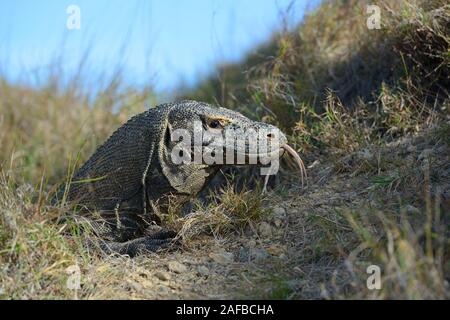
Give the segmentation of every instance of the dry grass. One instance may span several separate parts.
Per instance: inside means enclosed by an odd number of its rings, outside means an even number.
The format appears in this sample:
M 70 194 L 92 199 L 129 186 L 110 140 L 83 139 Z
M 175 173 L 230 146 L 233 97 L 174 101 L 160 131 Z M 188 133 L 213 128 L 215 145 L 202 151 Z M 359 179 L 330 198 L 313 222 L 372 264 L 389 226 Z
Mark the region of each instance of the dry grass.
M 0 229 L 1 249 L 0 260 L 2 268 L 0 273 L 2 296 L 18 299 L 53 297 L 63 297 L 68 295 L 64 288 L 65 275 L 64 269 L 70 265 L 75 264 L 76 258 L 67 238 L 62 233 L 61 227 L 48 223 L 41 213 L 37 205 L 33 204 L 30 198 L 30 190 L 16 189 L 13 185 L 12 177 L 5 175 L 2 171 L 0 179 L 0 208 L 2 215 Z
M 0 157 L 1 168 L 16 172 L 26 182 L 34 185 L 39 183 L 43 175 L 53 184 L 60 181 L 66 176 L 69 159 L 75 160 L 78 154 L 81 162 L 87 158 L 99 144 L 105 140 L 114 128 L 125 122 L 131 115 L 144 110 L 145 104 L 151 97 L 151 93 L 146 91 L 140 92 L 112 87 L 108 87 L 102 91 L 98 92 L 95 98 L 80 94 L 78 88 L 70 87 L 64 90 L 52 87 L 35 90 L 21 86 L 13 86 L 1 80 L 0 85 L 0 143 L 2 150 Z
M 270 210 L 263 206 L 263 201 L 260 190 L 247 190 L 245 189 L 238 191 L 230 183 L 218 191 L 218 194 L 214 195 L 212 202 L 207 205 L 198 205 L 193 212 L 185 217 L 178 218 L 174 221 L 179 230 L 179 235 L 185 242 L 190 240 L 201 234 L 208 234 L 212 235 L 216 238 L 230 237 L 237 232 L 242 234 L 246 228 L 251 228 L 255 229 L 255 224 L 270 215 Z

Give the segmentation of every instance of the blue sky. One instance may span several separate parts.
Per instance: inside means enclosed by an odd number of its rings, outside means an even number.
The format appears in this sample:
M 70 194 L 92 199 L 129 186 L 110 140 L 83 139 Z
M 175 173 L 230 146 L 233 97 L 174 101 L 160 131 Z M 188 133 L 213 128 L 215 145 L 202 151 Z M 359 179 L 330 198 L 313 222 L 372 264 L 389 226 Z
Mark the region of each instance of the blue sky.
M 69 1 L 61 0 L 0 0 L 0 71 L 13 81 L 39 82 L 39 76 L 45 75 L 53 61 L 59 57 L 66 75 L 73 73 L 84 55 L 89 52 L 87 69 L 94 79 L 95 74 L 112 72 L 120 63 L 127 83 L 131 85 L 151 85 L 159 92 L 171 91 L 181 84 L 191 85 L 212 71 L 217 63 L 237 61 L 259 44 L 268 39 L 273 31 L 281 28 L 284 14 L 292 2 L 291 10 L 287 16 L 291 26 L 300 21 L 305 10 L 311 9 L 317 1 L 299 0 L 205 0 L 73 0 Z M 68 31 L 66 24 L 68 16 L 66 9 L 71 4 L 79 6 L 81 13 L 81 29 Z

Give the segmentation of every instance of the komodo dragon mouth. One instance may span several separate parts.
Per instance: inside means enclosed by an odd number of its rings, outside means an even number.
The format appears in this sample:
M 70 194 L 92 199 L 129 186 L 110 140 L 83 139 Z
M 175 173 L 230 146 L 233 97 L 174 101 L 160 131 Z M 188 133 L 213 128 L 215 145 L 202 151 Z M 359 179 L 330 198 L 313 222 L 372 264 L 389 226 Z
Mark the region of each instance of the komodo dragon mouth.
M 236 152 L 237 157 L 241 156 L 247 160 L 249 158 L 259 159 L 263 158 L 273 160 L 278 160 L 285 152 L 292 157 L 294 161 L 299 167 L 302 186 L 304 186 L 304 184 L 307 179 L 307 175 L 306 168 L 303 161 L 297 152 L 290 146 L 286 143 L 284 143 L 279 146 L 279 149 L 268 152 L 257 152 L 253 153 L 243 152 Z M 214 150 L 205 145 L 204 148 L 210 152 Z M 241 164 L 247 164 L 245 161 Z M 229 163 L 232 164 L 240 164 L 238 163 Z

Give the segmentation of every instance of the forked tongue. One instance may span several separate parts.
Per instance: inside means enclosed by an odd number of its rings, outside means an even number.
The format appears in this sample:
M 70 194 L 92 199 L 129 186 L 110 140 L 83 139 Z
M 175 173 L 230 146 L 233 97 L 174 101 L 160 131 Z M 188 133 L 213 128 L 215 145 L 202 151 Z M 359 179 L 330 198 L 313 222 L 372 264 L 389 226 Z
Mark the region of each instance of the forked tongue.
M 306 168 L 301 158 L 295 150 L 287 144 L 284 144 L 280 147 L 282 148 L 290 155 L 291 155 L 298 166 L 299 166 L 301 178 L 302 188 L 304 185 L 305 179 L 307 182 L 307 177 Z M 264 194 L 266 191 L 267 184 L 270 176 L 266 175 L 263 189 L 262 193 Z
M 294 160 L 299 167 L 300 171 L 302 186 L 303 188 L 305 180 L 307 180 L 307 177 L 306 168 L 303 161 L 295 150 L 287 144 L 285 144 L 281 146 L 288 154 L 292 156 Z

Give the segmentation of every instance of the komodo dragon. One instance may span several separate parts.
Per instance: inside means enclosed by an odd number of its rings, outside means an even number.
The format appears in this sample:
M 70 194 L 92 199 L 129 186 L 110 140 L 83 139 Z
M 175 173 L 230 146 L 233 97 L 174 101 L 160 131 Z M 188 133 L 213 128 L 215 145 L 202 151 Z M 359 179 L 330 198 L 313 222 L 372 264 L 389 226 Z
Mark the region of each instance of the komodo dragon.
M 155 224 L 154 207 L 166 209 L 173 205 L 186 203 L 201 191 L 224 164 L 208 164 L 193 161 L 179 164 L 174 163 L 171 153 L 179 142 L 174 140 L 172 136 L 176 129 L 184 129 L 191 134 L 199 128 L 194 126 L 194 122 L 200 123 L 202 132 L 212 132 L 224 136 L 230 133 L 233 138 L 241 138 L 251 129 L 257 132 L 268 132 L 268 139 L 273 138 L 274 131 L 279 133 L 279 145 L 276 150 L 270 150 L 270 144 L 265 153 L 268 157 L 275 153 L 277 160 L 284 150 L 292 153 L 303 172 L 304 166 L 296 152 L 286 144 L 286 138 L 277 128 L 268 124 L 253 121 L 237 112 L 194 101 L 180 101 L 182 102 L 164 104 L 134 116 L 112 134 L 107 140 L 74 175 L 70 183 L 62 187 L 53 200 L 58 202 L 63 198 L 69 203 L 78 207 L 78 212 L 85 212 L 89 222 L 99 239 L 100 246 L 103 250 L 132 256 L 147 251 L 154 251 L 168 246 L 175 235 L 172 231 L 161 228 Z M 227 142 L 222 144 L 223 152 L 231 152 L 235 157 L 244 155 L 247 160 L 252 156 L 248 141 L 244 145 L 240 145 Z M 213 139 L 203 138 L 200 142 L 203 149 L 211 147 Z M 190 142 L 195 146 L 188 153 L 198 146 L 194 140 Z

